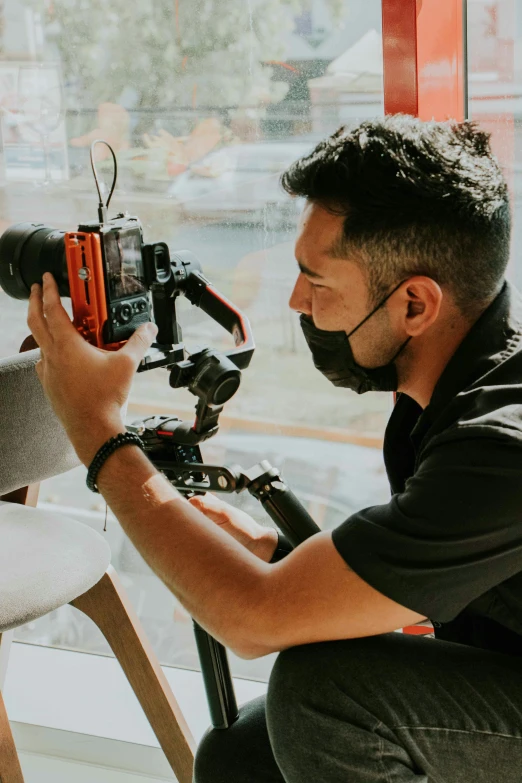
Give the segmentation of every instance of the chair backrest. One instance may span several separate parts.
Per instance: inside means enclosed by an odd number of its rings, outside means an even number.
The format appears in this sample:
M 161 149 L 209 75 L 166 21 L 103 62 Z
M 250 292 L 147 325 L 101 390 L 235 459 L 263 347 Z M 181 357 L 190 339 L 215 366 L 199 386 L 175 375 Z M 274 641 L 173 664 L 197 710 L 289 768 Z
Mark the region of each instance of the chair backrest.
M 39 349 L 0 359 L 0 496 L 67 471 L 81 464 L 45 394 L 35 370 L 35 365 L 40 357 Z

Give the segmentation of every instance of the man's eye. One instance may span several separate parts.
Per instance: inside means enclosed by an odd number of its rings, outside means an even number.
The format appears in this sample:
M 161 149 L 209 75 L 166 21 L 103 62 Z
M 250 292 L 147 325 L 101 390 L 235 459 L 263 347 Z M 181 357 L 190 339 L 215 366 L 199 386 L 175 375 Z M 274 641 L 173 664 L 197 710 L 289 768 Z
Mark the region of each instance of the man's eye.
M 312 282 L 311 284 L 312 288 L 316 290 L 324 289 L 327 287 L 319 284 L 317 284 Z

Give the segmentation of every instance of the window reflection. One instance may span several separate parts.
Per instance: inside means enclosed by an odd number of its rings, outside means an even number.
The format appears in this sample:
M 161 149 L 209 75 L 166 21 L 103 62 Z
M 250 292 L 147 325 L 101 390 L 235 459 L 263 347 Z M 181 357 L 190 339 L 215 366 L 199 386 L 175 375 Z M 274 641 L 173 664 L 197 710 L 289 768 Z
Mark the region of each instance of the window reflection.
M 511 191 L 514 210 L 514 224 L 512 250 L 509 274 L 518 287 L 522 287 L 522 266 L 520 262 L 520 255 L 522 248 L 522 106 L 521 94 L 522 76 L 522 10 L 516 0 L 468 0 L 468 53 L 469 115 L 492 134 L 493 147 L 505 170 Z
M 112 207 L 139 215 L 144 225 L 146 241 L 166 240 L 173 249 L 188 248 L 200 257 L 206 276 L 250 316 L 258 348 L 238 394 L 227 406 L 221 434 L 202 448 L 207 461 L 249 466 L 266 457 L 282 468 L 287 480 L 323 527 L 333 527 L 358 507 L 386 500 L 388 491 L 378 447 L 389 410 L 386 395 L 360 397 L 331 386 L 313 367 L 295 318 L 286 305 L 296 274 L 293 241 L 300 205 L 285 195 L 277 184 L 282 170 L 342 123 L 352 124 L 383 113 L 381 11 L 379 0 L 360 3 L 355 0 L 164 0 L 134 3 L 113 0 L 101 6 L 87 0 L 7 0 L 4 4 L 3 57 L 0 67 L 1 126 L 3 153 L 0 168 L 0 230 L 18 221 L 41 221 L 66 230 L 95 217 L 97 203 L 87 155 L 92 139 L 103 137 L 116 149 L 120 176 Z M 116 566 L 163 663 L 197 667 L 190 620 L 131 547 L 114 520 L 109 520 L 108 535 Z M 66 608 L 18 631 L 22 639 L 104 653 L 104 643 L 85 621 Z M 41 504 L 72 514 L 101 531 L 105 507 L 84 488 L 85 471 L 80 469 L 42 484 Z M 151 412 L 173 412 L 185 418 L 193 415 L 194 397 L 169 388 L 167 374 L 157 370 L 136 378 L 130 409 L 135 418 Z M 0 292 L 1 355 L 15 353 L 26 334 L 26 303 L 13 301 Z M 186 308 L 181 317 L 188 346 L 209 343 L 221 348 L 222 335 L 198 310 Z M 235 672 L 254 677 L 266 677 L 271 661 L 235 662 Z M 110 158 L 101 144 L 97 149 L 99 169 L 110 182 Z M 259 518 L 251 497 L 233 499 Z

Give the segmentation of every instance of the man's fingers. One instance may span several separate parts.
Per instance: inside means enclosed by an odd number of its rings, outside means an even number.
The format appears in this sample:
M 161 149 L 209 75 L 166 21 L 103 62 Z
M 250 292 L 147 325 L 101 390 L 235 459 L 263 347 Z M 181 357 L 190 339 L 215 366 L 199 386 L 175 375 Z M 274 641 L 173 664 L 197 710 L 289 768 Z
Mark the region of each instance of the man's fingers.
M 52 337 L 64 337 L 71 338 L 73 332 L 78 335 L 77 331 L 72 324 L 68 314 L 62 304 L 56 282 L 50 273 L 45 273 L 43 277 L 43 312 L 47 321 L 48 328 Z
M 43 310 L 43 302 L 41 286 L 34 284 L 31 289 L 27 322 L 29 328 L 38 345 L 44 350 L 50 344 L 51 338 Z
M 220 525 L 228 524 L 231 520 L 231 512 L 233 513 L 235 509 L 225 502 L 211 493 L 207 493 L 203 496 L 194 496 L 188 500 L 193 506 L 203 513 L 212 521 Z
M 120 352 L 132 358 L 135 365 L 137 367 L 154 340 L 158 330 L 156 324 L 149 322 L 141 326 L 136 330 L 123 347 Z
M 81 339 L 79 334 L 72 324 L 70 319 L 61 302 L 56 282 L 49 272 L 43 275 L 43 286 L 32 285 L 27 323 L 36 341 L 44 352 L 55 339 Z
M 221 511 L 225 508 L 229 507 L 227 504 L 215 495 L 207 491 L 204 496 L 195 495 L 189 499 L 190 503 L 202 510 L 206 509 L 214 511 Z

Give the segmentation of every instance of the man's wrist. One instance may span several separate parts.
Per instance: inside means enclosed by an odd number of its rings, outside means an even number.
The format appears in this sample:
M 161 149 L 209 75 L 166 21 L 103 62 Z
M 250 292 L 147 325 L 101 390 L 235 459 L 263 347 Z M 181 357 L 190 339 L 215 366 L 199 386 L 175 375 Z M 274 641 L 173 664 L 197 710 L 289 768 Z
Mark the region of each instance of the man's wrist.
M 187 502 L 170 483 L 162 473 L 158 471 L 139 446 L 130 443 L 116 450 L 105 460 L 98 473 L 96 482 L 100 493 L 107 499 L 110 497 L 111 492 L 115 492 L 121 501 L 121 483 L 125 484 L 125 500 L 128 501 L 129 493 L 139 487 L 140 495 L 145 495 L 154 507 L 159 506 L 174 499 L 178 499 L 183 502 Z
M 115 421 L 99 422 L 93 423 L 75 437 L 71 438 L 74 447 L 79 458 L 86 467 L 89 467 L 100 448 L 111 438 L 121 433 L 125 433 L 126 429 L 123 421 Z

